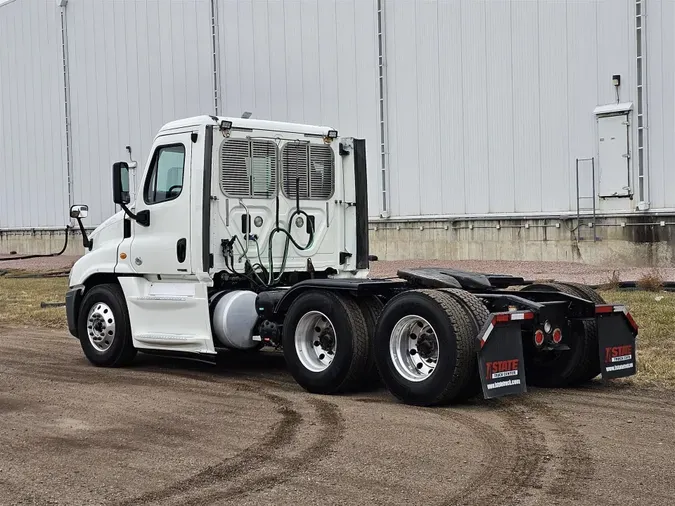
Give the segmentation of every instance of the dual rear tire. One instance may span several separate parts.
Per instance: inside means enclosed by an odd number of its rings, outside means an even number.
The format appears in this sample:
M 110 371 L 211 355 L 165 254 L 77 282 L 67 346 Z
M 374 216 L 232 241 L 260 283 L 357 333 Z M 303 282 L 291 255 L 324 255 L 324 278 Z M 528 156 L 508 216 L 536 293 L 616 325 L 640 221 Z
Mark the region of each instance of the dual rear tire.
M 388 390 L 399 399 L 409 404 L 426 405 L 445 404 L 472 396 L 480 390 L 477 368 L 475 340 L 478 330 L 487 318 L 487 311 L 475 296 L 459 290 L 411 290 L 394 297 L 384 307 L 377 298 L 357 299 L 341 294 L 323 291 L 307 292 L 294 301 L 285 318 L 282 342 L 287 365 L 295 380 L 306 390 L 314 393 L 331 394 L 365 389 L 377 382 L 377 372 Z

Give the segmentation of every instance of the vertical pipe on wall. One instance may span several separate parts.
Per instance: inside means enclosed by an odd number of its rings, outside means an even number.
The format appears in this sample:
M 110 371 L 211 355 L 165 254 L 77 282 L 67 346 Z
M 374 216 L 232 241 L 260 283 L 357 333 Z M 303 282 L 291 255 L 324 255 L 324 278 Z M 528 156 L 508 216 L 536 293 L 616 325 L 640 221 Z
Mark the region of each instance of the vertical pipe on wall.
M 213 89 L 214 107 L 215 115 L 219 115 L 219 81 L 218 48 L 218 15 L 217 0 L 211 0 L 211 32 L 212 54 Z
M 380 163 L 380 187 L 381 191 L 380 208 L 380 216 L 386 218 L 390 216 L 389 195 L 388 191 L 389 181 L 387 143 L 387 112 L 386 89 L 385 43 L 384 8 L 385 0 L 377 0 L 377 26 L 378 48 L 378 69 L 379 111 Z
M 64 114 L 66 162 L 68 201 L 69 208 L 74 204 L 73 191 L 72 158 L 71 114 L 70 109 L 70 86 L 69 77 L 68 48 L 67 27 L 66 12 L 67 0 L 58 0 L 58 5 L 60 10 L 61 48 L 63 80 Z
M 637 89 L 637 152 L 638 182 L 638 209 L 645 211 L 650 208 L 647 176 L 648 168 L 648 153 L 647 102 L 645 81 L 647 76 L 646 59 L 645 60 L 646 46 L 645 23 L 646 19 L 645 12 L 646 0 L 635 0 L 635 22 Z

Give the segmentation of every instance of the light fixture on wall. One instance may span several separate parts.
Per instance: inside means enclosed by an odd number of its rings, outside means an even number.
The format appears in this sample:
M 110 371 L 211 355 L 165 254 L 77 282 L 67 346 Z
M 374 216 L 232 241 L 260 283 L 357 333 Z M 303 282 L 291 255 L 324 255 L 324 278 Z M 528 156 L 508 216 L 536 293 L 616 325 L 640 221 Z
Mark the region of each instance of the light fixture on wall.
M 621 82 L 621 75 L 617 74 L 616 74 L 612 76 L 612 84 L 614 85 L 616 93 L 616 101 L 617 105 L 620 101 L 619 94 L 619 89 Z

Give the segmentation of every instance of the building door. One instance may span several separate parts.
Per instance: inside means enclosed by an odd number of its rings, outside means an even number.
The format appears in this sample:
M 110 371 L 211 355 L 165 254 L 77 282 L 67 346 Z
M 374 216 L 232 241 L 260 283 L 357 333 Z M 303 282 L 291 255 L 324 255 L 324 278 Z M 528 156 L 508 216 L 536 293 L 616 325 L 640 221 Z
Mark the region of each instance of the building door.
M 633 193 L 630 187 L 630 171 L 629 130 L 628 114 L 615 114 L 617 115 L 599 116 L 597 120 L 598 124 L 598 143 L 599 163 L 598 180 L 599 184 L 598 192 L 599 198 L 628 197 Z

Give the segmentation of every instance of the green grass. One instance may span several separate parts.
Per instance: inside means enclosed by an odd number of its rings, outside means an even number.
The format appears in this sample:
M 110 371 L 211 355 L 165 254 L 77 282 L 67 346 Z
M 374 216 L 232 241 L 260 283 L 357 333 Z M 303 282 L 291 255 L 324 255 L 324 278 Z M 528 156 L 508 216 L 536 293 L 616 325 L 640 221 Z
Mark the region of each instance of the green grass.
M 607 302 L 624 304 L 628 307 L 640 328 L 638 346 L 638 374 L 633 380 L 639 382 L 675 386 L 675 293 L 609 290 L 599 292 Z M 56 302 L 63 301 L 67 287 L 67 278 L 45 278 L 15 279 L 0 276 L 0 326 L 19 326 L 28 325 L 62 329 L 66 329 L 65 308 L 40 308 L 40 302 Z
M 612 291 L 599 292 L 607 302 L 625 304 L 638 324 L 639 328 L 639 337 L 637 346 L 638 370 L 635 380 L 641 382 L 675 386 L 675 293 L 663 292 L 629 291 Z
M 39 278 L 15 279 L 4 276 L 0 278 L 0 326 L 36 326 L 66 329 L 65 307 L 49 308 L 40 308 L 41 302 L 63 302 L 68 285 L 67 278 Z

